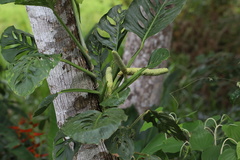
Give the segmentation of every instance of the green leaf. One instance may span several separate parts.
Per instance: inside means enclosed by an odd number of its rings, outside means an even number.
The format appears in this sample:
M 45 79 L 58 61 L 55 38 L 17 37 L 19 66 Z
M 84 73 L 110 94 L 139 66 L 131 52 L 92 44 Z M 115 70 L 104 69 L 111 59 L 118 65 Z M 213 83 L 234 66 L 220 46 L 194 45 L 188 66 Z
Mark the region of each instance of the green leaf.
M 145 121 L 140 129 L 140 132 L 146 131 L 148 129 L 152 127 L 153 127 L 152 123 L 148 123 Z M 158 108 L 154 110 L 156 111 L 162 111 L 163 109 L 163 107 L 158 107 Z
M 79 114 L 74 117 L 68 119 L 66 123 L 63 125 L 62 129 L 63 133 L 67 135 L 77 142 L 91 144 L 97 144 L 103 139 L 108 139 L 118 128 L 121 124 L 122 121 L 126 121 L 127 117 L 122 109 L 116 108 L 112 108 L 104 111 L 105 112 L 101 112 L 94 110 L 90 110 Z
M 124 23 L 124 27 L 128 30 L 135 33 L 136 34 L 144 41 L 149 37 L 157 33 L 163 29 L 173 21 L 180 12 L 186 1 L 187 0 L 138 0 L 134 0 L 127 11 L 126 16 Z
M 164 134 L 162 133 L 161 133 L 157 135 L 142 149 L 142 151 L 140 152 L 145 153 L 151 155 L 158 151 L 162 149 L 163 145 L 163 141 L 166 139 Z
M 180 152 L 180 150 L 184 142 L 183 141 L 179 141 L 175 139 L 172 137 L 169 138 L 163 141 L 162 150 L 163 152 L 170 153 L 175 153 Z
M 168 50 L 164 48 L 160 48 L 160 49 L 155 50 L 151 55 L 148 65 L 148 68 L 154 68 L 161 64 L 162 62 L 163 61 L 168 59 L 170 55 L 169 51 Z
M 206 149 L 202 152 L 201 159 L 204 160 L 219 160 L 219 158 L 218 158 L 220 154 L 220 146 L 213 146 L 211 147 Z M 224 160 L 228 160 L 230 159 L 226 159 Z
M 240 142 L 238 142 L 237 145 L 236 150 L 237 154 L 237 158 L 240 159 Z
M 74 142 L 70 139 L 68 139 L 67 140 L 66 135 L 64 135 L 61 131 L 57 132 L 56 137 L 55 137 L 53 146 L 54 146 L 53 152 L 52 156 L 53 154 L 53 159 L 56 160 L 69 160 L 73 159 L 75 153 L 74 151 L 78 150 L 78 149 L 80 145 L 78 143 Z M 73 151 L 70 145 L 70 143 L 74 143 L 74 149 Z
M 33 54 L 25 55 L 10 65 L 9 68 L 7 72 L 8 81 L 9 85 L 14 92 L 19 95 L 25 97 L 32 93 L 37 87 L 41 85 L 44 79 L 48 77 L 50 70 L 55 67 L 58 63 L 59 61 L 60 55 L 46 55 L 38 53 Z M 54 60 L 50 60 L 50 58 L 52 59 Z
M 4 4 L 8 3 L 15 2 L 15 0 L 1 0 L 0 3 L 0 4 Z
M 217 160 L 238 160 L 236 153 L 237 152 L 233 149 L 231 148 L 227 148 L 229 149 L 224 150 L 222 154 L 221 154 Z
M 111 107 L 118 106 L 124 103 L 125 101 L 128 97 L 130 93 L 130 88 L 128 88 L 124 90 L 119 93 L 115 93 L 113 94 L 102 102 L 100 104 L 101 106 L 106 107 Z
M 1 47 L 2 51 L 1 52 L 5 60 L 9 62 L 10 63 L 14 62 L 15 58 L 20 58 L 19 56 L 21 53 L 21 56 L 27 54 L 33 54 L 38 52 L 37 49 L 36 43 L 33 36 L 30 34 L 23 31 L 17 29 L 13 26 L 9 26 L 2 34 L 1 39 Z
M 121 5 L 117 5 L 110 9 L 100 20 L 97 27 L 98 27 L 96 31 L 95 30 L 95 34 L 99 42 L 100 42 L 105 46 L 112 49 L 113 50 L 117 51 L 120 46 L 121 43 L 127 32 L 124 30 L 123 26 L 123 22 L 125 15 L 125 11 L 121 9 Z
M 105 143 L 109 152 L 113 154 L 118 154 L 121 158 L 121 159 L 125 160 L 129 160 L 133 156 L 134 150 L 134 143 L 133 138 L 134 134 L 134 130 L 128 128 L 122 127 L 113 134 L 109 139 L 105 141 Z
M 223 124 L 222 129 L 224 133 L 227 137 L 231 138 L 238 142 L 240 141 L 240 133 L 239 135 L 240 131 L 240 122 L 235 122 L 234 124 L 224 125 Z
M 41 6 L 48 7 L 52 9 L 54 9 L 54 8 L 56 1 L 57 0 L 15 0 L 15 4 L 24 5 L 28 5 Z
M 101 90 L 103 86 L 103 80 L 105 75 L 106 69 L 110 64 L 110 59 L 107 57 L 111 54 L 109 54 L 109 50 L 100 43 L 94 34 L 91 34 L 88 38 L 86 42 L 87 46 L 87 47 L 89 50 L 89 54 L 91 57 L 92 62 L 94 66 L 94 72 L 97 76 L 97 81 L 99 85 L 99 90 Z
M 165 113 L 149 110 L 149 111 L 143 118 L 144 121 L 148 122 L 152 122 L 153 126 L 157 127 L 159 132 L 163 132 L 169 135 L 172 135 L 173 137 L 184 141 L 188 139 L 184 133 L 174 120 L 173 121 L 172 117 Z
M 192 147 L 192 150 L 197 150 L 202 151 L 214 145 L 214 138 L 212 134 L 208 131 L 206 130 L 202 127 L 195 130 L 193 130 L 195 131 L 191 133 L 191 137 L 189 141 Z
M 52 94 L 48 96 L 42 101 L 38 107 L 37 111 L 35 111 L 33 117 L 35 117 L 43 113 L 50 105 L 53 101 L 58 95 L 58 93 L 54 94 Z
M 159 157 L 154 155 L 151 155 L 144 157 L 144 160 L 163 160 Z

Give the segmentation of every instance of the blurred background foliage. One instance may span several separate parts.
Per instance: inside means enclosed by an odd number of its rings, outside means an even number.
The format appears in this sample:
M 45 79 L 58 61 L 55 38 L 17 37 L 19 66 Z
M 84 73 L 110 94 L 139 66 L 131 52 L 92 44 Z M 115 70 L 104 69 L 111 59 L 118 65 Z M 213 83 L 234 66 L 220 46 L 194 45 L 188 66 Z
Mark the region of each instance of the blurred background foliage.
M 236 83 L 239 81 L 240 31 L 240 0 L 189 0 L 184 9 L 174 23 L 173 39 L 172 43 L 171 56 L 169 63 L 170 72 L 166 77 L 164 84 L 164 89 L 161 97 L 161 105 L 167 111 L 174 112 L 185 120 L 205 119 L 216 114 L 227 114 L 236 120 L 240 120 L 240 110 L 239 101 L 231 101 L 231 96 L 237 89 Z M 0 55 L 0 66 L 1 70 L 0 77 L 0 89 L 1 93 L 0 98 L 0 106 L 1 112 L 4 108 L 4 117 L 9 120 L 8 125 L 17 125 L 21 118 L 33 113 L 42 99 L 48 95 L 49 91 L 46 82 L 34 92 L 31 96 L 26 99 L 17 96 L 10 91 L 6 84 L 6 78 L 4 74 L 7 64 Z M 82 26 L 85 36 L 99 20 L 101 16 L 107 12 L 111 6 L 119 4 L 129 5 L 132 0 L 85 0 L 81 6 L 82 22 Z M 17 28 L 31 33 L 31 29 L 27 14 L 24 6 L 18 6 L 11 4 L 0 6 L 0 34 L 9 26 L 13 25 Z M 39 123 L 39 131 L 48 134 L 41 135 L 42 139 L 46 139 L 47 145 L 41 145 L 43 148 L 47 146 L 50 155 L 53 138 L 57 130 L 53 106 L 51 107 L 45 115 L 32 120 Z M 19 110 L 16 115 L 14 109 Z M 14 107 L 11 106 L 14 101 Z M 7 101 L 12 103 L 5 103 Z M 189 113 L 191 115 L 186 117 Z

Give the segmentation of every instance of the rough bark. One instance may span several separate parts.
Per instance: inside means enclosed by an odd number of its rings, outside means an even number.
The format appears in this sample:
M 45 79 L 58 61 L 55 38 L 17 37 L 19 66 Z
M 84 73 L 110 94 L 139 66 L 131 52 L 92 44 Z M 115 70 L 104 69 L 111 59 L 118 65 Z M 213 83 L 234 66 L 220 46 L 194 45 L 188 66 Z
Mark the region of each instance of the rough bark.
M 143 76 L 141 77 L 135 82 L 130 86 L 131 92 L 131 93 L 127 100 L 121 107 L 125 108 L 130 106 L 133 105 L 135 106 L 139 113 L 142 113 L 150 107 L 158 105 L 160 102 L 160 96 L 162 88 L 163 81 L 164 75 L 160 75 L 162 76 Z M 167 28 L 155 35 L 146 40 L 144 47 L 144 48 L 138 56 L 136 60 L 133 64 L 132 67 L 146 67 L 151 54 L 153 51 L 159 48 L 170 48 L 171 41 L 172 35 L 172 27 L 171 25 L 167 27 Z M 133 33 L 129 33 L 126 42 L 124 56 L 123 56 L 125 63 L 126 63 L 137 50 L 139 47 L 141 43 L 141 41 L 139 37 Z M 159 66 L 157 67 L 166 67 L 166 61 Z
M 41 53 L 48 54 L 61 53 L 63 58 L 68 60 L 83 67 L 87 68 L 86 62 L 74 43 L 63 28 L 58 22 L 52 11 L 50 9 L 43 7 L 27 6 L 27 12 L 28 12 L 32 28 L 37 44 L 38 48 Z M 54 101 L 54 105 L 58 126 L 60 127 L 63 125 L 67 118 L 73 116 L 78 113 L 82 112 L 86 110 L 94 109 L 98 109 L 98 103 L 97 99 L 94 95 L 85 93 L 68 93 L 64 94 L 60 94 Z M 52 94 L 64 89 L 75 88 L 94 89 L 94 84 L 88 76 L 82 72 L 68 65 L 63 63 L 59 63 L 50 73 L 49 79 L 47 79 L 50 90 Z M 74 158 L 76 160 L 88 160 L 97 159 L 99 160 L 112 159 L 110 155 L 106 153 L 106 149 L 104 145 L 82 145 L 78 153 Z M 71 6 L 71 0 L 61 0 L 56 6 L 56 10 L 65 23 L 71 30 L 76 36 L 77 34 L 76 25 Z

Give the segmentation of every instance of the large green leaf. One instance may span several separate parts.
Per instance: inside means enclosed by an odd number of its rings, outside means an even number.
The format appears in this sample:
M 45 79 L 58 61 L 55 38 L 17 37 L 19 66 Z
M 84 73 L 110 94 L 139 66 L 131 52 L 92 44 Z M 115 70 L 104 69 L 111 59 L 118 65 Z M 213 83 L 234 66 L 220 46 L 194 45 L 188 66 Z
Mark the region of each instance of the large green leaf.
M 239 160 L 237 157 L 236 151 L 234 149 L 230 148 L 229 148 L 225 150 L 224 150 L 222 154 L 219 156 L 218 160 Z M 203 160 L 205 160 L 204 158 Z
M 51 8 L 52 9 L 53 9 L 56 2 L 56 0 L 15 0 L 15 4 L 26 5 L 27 5 L 42 6 Z
M 99 30 L 95 32 L 97 39 L 105 46 L 112 49 L 113 50 L 117 51 L 121 43 L 127 32 L 124 30 L 123 26 L 123 22 L 125 15 L 125 11 L 121 9 L 121 7 L 122 6 L 118 5 L 110 9 L 109 12 L 104 15 L 100 20 L 97 27 L 98 27 L 97 30 Z M 105 32 L 105 36 L 104 34 Z
M 109 139 L 105 141 L 105 143 L 109 152 L 113 154 L 117 154 L 119 155 L 121 159 L 125 160 L 129 160 L 133 156 L 134 150 L 134 141 L 133 143 L 134 130 L 132 130 L 128 128 L 121 128 L 115 132 Z
M 79 114 L 74 117 L 70 118 L 63 126 L 62 129 L 63 133 L 67 135 L 72 138 L 72 139 L 81 143 L 93 144 L 97 144 L 103 139 L 108 139 L 118 128 L 120 126 L 122 121 L 126 121 L 127 117 L 122 109 L 116 108 L 112 108 L 104 111 L 105 112 L 101 112 L 94 110 L 90 110 Z
M 6 29 L 3 33 L 1 39 L 1 45 L 3 57 L 10 63 L 9 68 L 7 72 L 7 78 L 10 86 L 13 91 L 17 94 L 22 96 L 26 96 L 32 93 L 37 87 L 41 85 L 42 81 L 48 76 L 50 70 L 55 67 L 58 63 L 60 59 L 60 55 L 45 55 L 38 52 L 36 43 L 32 35 L 17 29 L 13 26 Z
M 140 152 L 145 153 L 151 155 L 158 151 L 162 149 L 163 143 L 163 142 L 166 138 L 164 134 L 162 133 L 161 133 L 157 135 L 142 149 L 142 151 Z
M 60 131 L 58 133 L 57 131 L 56 138 L 55 136 L 53 147 L 54 145 L 53 154 L 53 159 L 56 160 L 69 160 L 73 159 L 75 153 L 74 152 L 74 151 L 78 151 L 80 144 L 72 141 L 71 139 L 67 139 L 65 135 Z M 70 143 L 74 143 L 74 150 L 72 150 L 72 147 L 71 149 Z
M 153 125 L 153 126 L 157 127 L 159 132 L 164 132 L 164 133 L 172 135 L 173 137 L 184 141 L 188 139 L 188 138 L 181 129 L 178 125 L 172 118 L 172 117 L 165 113 L 161 112 L 154 111 L 150 110 L 146 115 L 145 114 L 143 120 L 147 122 L 151 122 Z
M 182 141 L 177 140 L 172 137 L 169 138 L 163 141 L 162 151 L 168 153 L 175 153 L 180 152 L 181 148 L 182 147 L 184 142 Z
M 163 29 L 173 21 L 180 12 L 186 0 L 134 0 L 127 11 L 126 16 L 124 23 L 124 27 L 128 30 L 135 33 L 136 34 L 144 41 L 149 37 L 157 33 Z
M 34 38 L 31 34 L 25 32 L 17 29 L 13 26 L 9 26 L 2 34 L 1 39 L 1 47 L 2 51 L 1 52 L 5 60 L 11 63 L 16 59 L 14 58 L 19 58 L 19 55 L 30 54 L 38 53 L 37 48 Z
M 128 97 L 130 93 L 130 88 L 128 88 L 124 90 L 119 93 L 115 93 L 113 94 L 102 102 L 99 104 L 104 107 L 109 107 L 118 106 L 124 103 L 125 101 Z
M 197 150 L 202 151 L 214 145 L 214 138 L 212 134 L 208 131 L 203 128 L 199 128 L 195 130 L 193 130 L 195 131 L 191 133 L 191 137 L 189 141 L 191 145 L 192 149 L 193 150 Z
M 53 101 L 58 95 L 58 93 L 54 94 L 52 94 L 48 96 L 42 101 L 38 107 L 37 111 L 34 112 L 34 116 L 32 117 L 35 117 L 43 113 L 50 105 Z
M 44 79 L 48 77 L 50 70 L 55 67 L 58 63 L 60 58 L 59 55 L 46 55 L 38 53 L 34 53 L 36 54 L 25 55 L 23 56 L 14 63 L 10 64 L 9 68 L 7 72 L 7 76 L 8 82 L 12 90 L 17 94 L 25 97 L 32 93 L 35 89 L 41 85 Z M 51 57 L 54 60 L 50 60 Z
M 201 160 L 219 160 L 219 158 L 218 158 L 220 154 L 220 152 L 221 146 L 212 146 L 208 148 L 203 151 L 201 156 Z M 230 159 L 225 159 L 228 160 Z
M 240 122 L 235 122 L 234 124 L 230 124 L 224 125 L 223 124 L 222 129 L 224 133 L 227 137 L 232 138 L 236 141 L 239 142 L 240 140 L 240 133 L 239 135 L 240 131 Z
M 0 4 L 4 4 L 8 3 L 15 2 L 15 0 L 1 0 L 0 3 Z
M 167 49 L 163 48 L 158 48 L 160 49 L 155 50 L 151 55 L 148 65 L 148 68 L 154 68 L 161 64 L 161 62 L 168 59 L 170 55 L 169 51 Z

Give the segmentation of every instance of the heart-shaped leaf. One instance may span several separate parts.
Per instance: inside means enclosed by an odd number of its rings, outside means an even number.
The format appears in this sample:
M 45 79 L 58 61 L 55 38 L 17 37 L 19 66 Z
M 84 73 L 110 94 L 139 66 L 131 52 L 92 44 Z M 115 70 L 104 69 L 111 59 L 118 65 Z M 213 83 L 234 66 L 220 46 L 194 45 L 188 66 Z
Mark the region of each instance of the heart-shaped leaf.
M 239 160 L 239 158 L 237 158 L 236 151 L 234 149 L 230 148 L 229 148 L 225 150 L 224 150 L 222 154 L 220 154 L 220 157 L 219 155 L 218 160 Z
M 151 55 L 148 65 L 148 68 L 154 68 L 158 66 L 160 63 L 161 65 L 161 62 L 168 59 L 170 55 L 169 51 L 168 50 L 164 48 L 160 48 L 160 49 L 155 50 Z
M 157 33 L 163 29 L 173 21 L 180 12 L 182 8 L 186 1 L 187 0 L 136 0 L 131 3 L 131 4 L 128 10 L 127 9 L 126 17 L 124 22 L 124 26 L 127 30 L 135 33 L 136 34 L 144 41 L 149 37 Z
M 103 139 L 108 139 L 118 128 L 121 124 L 122 121 L 126 121 L 127 117 L 122 109 L 116 108 L 110 108 L 112 109 L 108 109 L 103 112 L 98 111 L 94 110 L 90 110 L 79 114 L 74 117 L 68 119 L 66 123 L 63 125 L 62 129 L 63 133 L 70 137 L 74 140 L 81 143 L 92 144 L 97 144 Z
M 134 141 L 133 143 L 134 130 L 132 130 L 128 128 L 121 128 L 115 132 L 109 139 L 105 141 L 105 143 L 109 152 L 113 154 L 118 154 L 121 158 L 121 159 L 125 160 L 129 160 L 133 156 L 134 150 Z
M 229 138 L 231 138 L 238 142 L 240 141 L 240 133 L 239 135 L 240 131 L 240 122 L 236 122 L 233 124 L 227 124 L 222 126 L 222 129 L 225 135 Z
M 125 15 L 125 11 L 121 9 L 121 7 L 122 6 L 118 5 L 110 9 L 107 14 L 104 15 L 100 20 L 97 26 L 97 31 L 95 31 L 95 34 L 98 40 L 105 46 L 112 49 L 113 50 L 117 51 L 121 43 L 127 32 L 126 31 L 123 27 L 123 22 Z
M 52 94 L 48 96 L 42 101 L 38 107 L 37 112 L 36 110 L 33 116 L 34 117 L 35 117 L 43 113 L 49 106 L 58 95 L 58 93 L 55 94 Z

